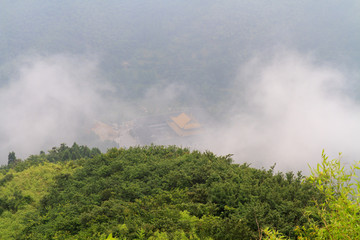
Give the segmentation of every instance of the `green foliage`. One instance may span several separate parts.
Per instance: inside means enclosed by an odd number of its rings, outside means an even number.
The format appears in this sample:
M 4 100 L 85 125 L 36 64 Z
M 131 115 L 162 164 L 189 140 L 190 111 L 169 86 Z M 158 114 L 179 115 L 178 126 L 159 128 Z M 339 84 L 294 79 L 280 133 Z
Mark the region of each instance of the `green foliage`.
M 268 170 L 250 168 L 248 164 L 233 164 L 230 156 L 220 157 L 208 152 L 203 153 L 173 146 L 166 147 L 160 146 L 135 147 L 127 149 L 111 149 L 105 154 L 100 154 L 98 149 L 90 149 L 85 146 L 79 146 L 75 143 L 71 148 L 63 144 L 58 148 L 54 148 L 47 154 L 34 155 L 13 165 L 4 167 L 0 173 L 0 239 L 239 239 L 277 239 L 294 238 L 298 235 L 299 239 L 357 238 L 359 206 L 358 202 L 359 184 L 353 180 L 357 166 L 352 167 L 350 173 L 346 173 L 339 160 L 330 161 L 323 154 L 323 161 L 316 169 L 312 169 L 312 175 L 306 179 L 299 173 L 273 173 L 274 166 Z
M 360 186 L 359 182 L 356 178 L 356 171 L 358 171 L 360 162 L 356 163 L 349 168 L 345 168 L 341 163 L 341 153 L 337 159 L 329 160 L 323 151 L 322 158 L 322 163 L 318 164 L 316 168 L 311 169 L 312 175 L 306 180 L 317 187 L 325 196 L 325 201 L 320 203 L 316 201 L 316 206 L 308 209 L 306 213 L 310 222 L 305 226 L 298 228 L 300 239 L 360 239 L 360 220 L 359 216 L 360 212 Z
M 37 166 L 45 163 L 46 162 L 51 162 L 55 163 L 73 160 L 78 160 L 84 158 L 91 158 L 102 153 L 100 151 L 98 148 L 94 148 L 90 149 L 89 147 L 85 146 L 80 146 L 75 143 L 70 147 L 65 144 L 61 144 L 60 147 L 54 147 L 46 154 L 42 150 L 39 155 L 32 155 L 25 160 L 17 159 L 14 152 L 9 153 L 9 164 L 0 168 L 1 172 L 6 173 L 9 169 L 13 169 L 18 172 L 24 171 L 26 169 L 32 166 Z M 1 186 L 1 179 L 0 184 Z
M 4 185 L 8 182 L 12 180 L 14 176 L 13 174 L 7 174 L 2 178 L 0 180 L 0 187 Z
M 17 159 L 16 158 L 15 152 L 10 152 L 8 156 L 8 165 L 11 165 L 15 163 Z
M 284 234 L 282 234 L 277 231 L 273 230 L 274 229 L 265 228 L 263 231 L 265 235 L 264 239 L 267 240 L 275 240 L 288 239 L 282 235 Z
M 12 151 L 12 153 L 11 151 L 8 155 L 8 166 L 10 167 L 14 167 L 19 163 L 21 162 L 21 159 L 17 159 L 15 154 L 16 153 Z
M 70 147 L 69 147 L 65 144 L 61 144 L 60 147 L 54 147 L 50 150 L 48 155 L 46 155 L 46 159 L 50 162 L 57 162 L 61 161 L 74 160 L 82 158 L 90 158 L 95 156 L 101 153 L 99 149 L 98 148 L 94 148 L 90 149 L 89 147 L 85 146 L 80 146 L 76 143 L 75 143 Z
M 54 182 L 54 177 L 61 173 L 70 173 L 74 171 L 74 165 L 69 163 L 56 164 L 45 162 L 42 165 L 32 166 L 18 173 L 15 169 L 11 169 L 4 175 L 0 175 L 0 235 L 0 239 L 18 239 L 20 234 L 26 227 L 25 222 L 32 218 L 38 217 L 38 209 L 40 205 L 40 200 L 47 193 L 48 189 Z
M 120 240 L 118 238 L 114 238 L 112 235 L 112 233 L 108 234 L 110 235 L 104 240 Z
M 305 215 L 308 219 L 307 223 L 302 226 L 297 226 L 296 230 L 298 239 L 360 239 L 360 183 L 356 174 L 360 169 L 360 161 L 347 168 L 341 163 L 341 152 L 338 158 L 330 160 L 322 151 L 322 162 L 318 164 L 316 168 L 311 168 L 311 175 L 306 179 L 304 183 L 311 183 L 319 190 L 323 197 L 321 201 L 314 198 L 315 205 L 306 207 Z M 284 235 L 272 229 L 264 228 L 265 239 L 287 239 Z
M 55 237 L 85 239 L 98 239 L 103 236 L 123 239 L 234 239 L 240 238 L 255 239 L 262 235 L 261 230 L 267 227 L 276 228 L 280 232 L 288 236 L 295 236 L 294 227 L 303 225 L 307 220 L 303 216 L 303 209 L 311 204 L 311 199 L 320 195 L 311 183 L 302 182 L 303 178 L 300 173 L 296 175 L 290 172 L 285 174 L 279 173 L 274 174 L 273 169 L 267 170 L 252 169 L 246 164 L 241 165 L 233 164 L 229 157 L 219 157 L 209 152 L 201 153 L 197 151 L 190 152 L 187 148 L 152 146 L 125 149 L 111 149 L 106 153 L 78 162 L 82 166 L 77 168 L 73 174 L 64 173 L 56 176 L 54 185 L 49 189 L 49 193 L 42 198 L 37 213 L 27 218 L 26 226 L 21 236 L 24 239 L 51 239 Z

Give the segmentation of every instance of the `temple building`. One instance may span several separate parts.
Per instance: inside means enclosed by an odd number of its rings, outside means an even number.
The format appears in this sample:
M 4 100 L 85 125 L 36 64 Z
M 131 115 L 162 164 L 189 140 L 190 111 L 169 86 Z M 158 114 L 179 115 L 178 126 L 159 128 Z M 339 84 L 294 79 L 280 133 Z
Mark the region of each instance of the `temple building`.
M 196 120 L 184 113 L 182 113 L 179 115 L 174 117 L 170 117 L 171 120 L 167 122 L 171 129 L 173 129 L 178 136 L 183 137 L 189 136 L 196 135 L 200 133 L 202 129 L 202 127 Z
M 109 125 L 98 121 L 91 130 L 99 137 L 100 141 L 114 141 L 121 147 L 125 146 L 125 147 L 137 145 L 161 144 L 172 144 L 172 145 L 188 143 L 191 139 L 191 137 L 203 133 L 203 126 L 190 114 L 182 112 L 176 112 L 178 113 L 148 116 L 119 124 L 113 124 Z

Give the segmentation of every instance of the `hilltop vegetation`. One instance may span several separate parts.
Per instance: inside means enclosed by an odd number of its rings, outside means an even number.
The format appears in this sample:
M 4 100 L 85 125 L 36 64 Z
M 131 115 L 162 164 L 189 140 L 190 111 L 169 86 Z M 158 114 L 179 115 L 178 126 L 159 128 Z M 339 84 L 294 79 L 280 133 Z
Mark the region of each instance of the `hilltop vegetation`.
M 299 173 L 274 173 L 273 168 L 268 170 L 251 168 L 248 164 L 233 164 L 230 156 L 216 156 L 209 152 L 203 153 L 173 146 L 168 147 L 158 146 L 136 147 L 125 149 L 110 149 L 106 154 L 100 154 L 98 150 L 74 144 L 71 148 L 64 145 L 50 150 L 48 154 L 42 153 L 15 164 L 2 167 L 0 179 L 1 228 L 0 239 L 105 239 L 108 235 L 121 239 L 238 239 L 255 239 L 260 237 L 263 229 L 268 227 L 290 237 L 295 237 L 295 227 L 304 225 L 308 220 L 304 214 L 304 209 L 314 205 L 314 199 L 319 203 L 323 202 L 322 194 Z
M 79 146 L 75 143 L 71 148 L 63 144 L 58 148 L 54 147 L 46 154 L 42 152 L 23 161 L 16 158 L 15 153 L 9 153 L 9 164 L 0 168 L 0 239 L 262 239 L 281 239 L 285 238 L 298 239 L 357 239 L 359 231 L 359 184 L 353 178 L 359 165 L 352 166 L 350 174 L 346 172 L 339 159 L 329 160 L 323 153 L 323 161 L 312 172 L 312 176 L 305 178 L 299 173 L 275 173 L 272 167 L 268 170 L 251 168 L 248 164 L 234 164 L 229 156 L 217 156 L 210 152 L 200 152 L 174 146 L 165 147 L 159 146 L 134 147 L 127 149 L 111 149 L 103 155 L 97 148 L 90 149 L 85 146 Z

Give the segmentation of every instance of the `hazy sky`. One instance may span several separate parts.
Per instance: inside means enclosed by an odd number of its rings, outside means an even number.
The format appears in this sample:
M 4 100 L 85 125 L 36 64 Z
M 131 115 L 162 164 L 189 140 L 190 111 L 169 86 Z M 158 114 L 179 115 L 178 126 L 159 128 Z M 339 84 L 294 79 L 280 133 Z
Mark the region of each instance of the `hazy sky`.
M 139 106 L 150 106 L 155 109 L 167 109 L 171 106 L 202 107 L 217 119 L 205 137 L 199 139 L 197 147 L 210 150 L 220 154 L 232 153 L 236 162 L 250 162 L 257 166 L 269 166 L 276 162 L 280 169 L 306 169 L 306 163 L 319 161 L 323 147 L 332 155 L 342 151 L 347 160 L 360 160 L 360 152 L 357 146 L 360 134 L 359 87 L 360 46 L 360 1 L 262 1 L 151 1 L 46 1 L 0 1 L 0 163 L 5 165 L 9 151 L 14 151 L 23 158 L 63 143 L 93 144 L 89 130 L 96 120 L 112 122 L 139 117 Z

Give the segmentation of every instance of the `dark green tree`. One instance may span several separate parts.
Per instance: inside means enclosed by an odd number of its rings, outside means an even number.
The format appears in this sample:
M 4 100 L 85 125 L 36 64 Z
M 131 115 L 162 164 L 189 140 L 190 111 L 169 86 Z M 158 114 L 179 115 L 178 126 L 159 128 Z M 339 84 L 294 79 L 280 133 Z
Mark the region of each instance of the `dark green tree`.
M 13 165 L 17 163 L 18 161 L 17 159 L 14 151 L 13 151 L 9 153 L 8 158 L 8 165 Z

